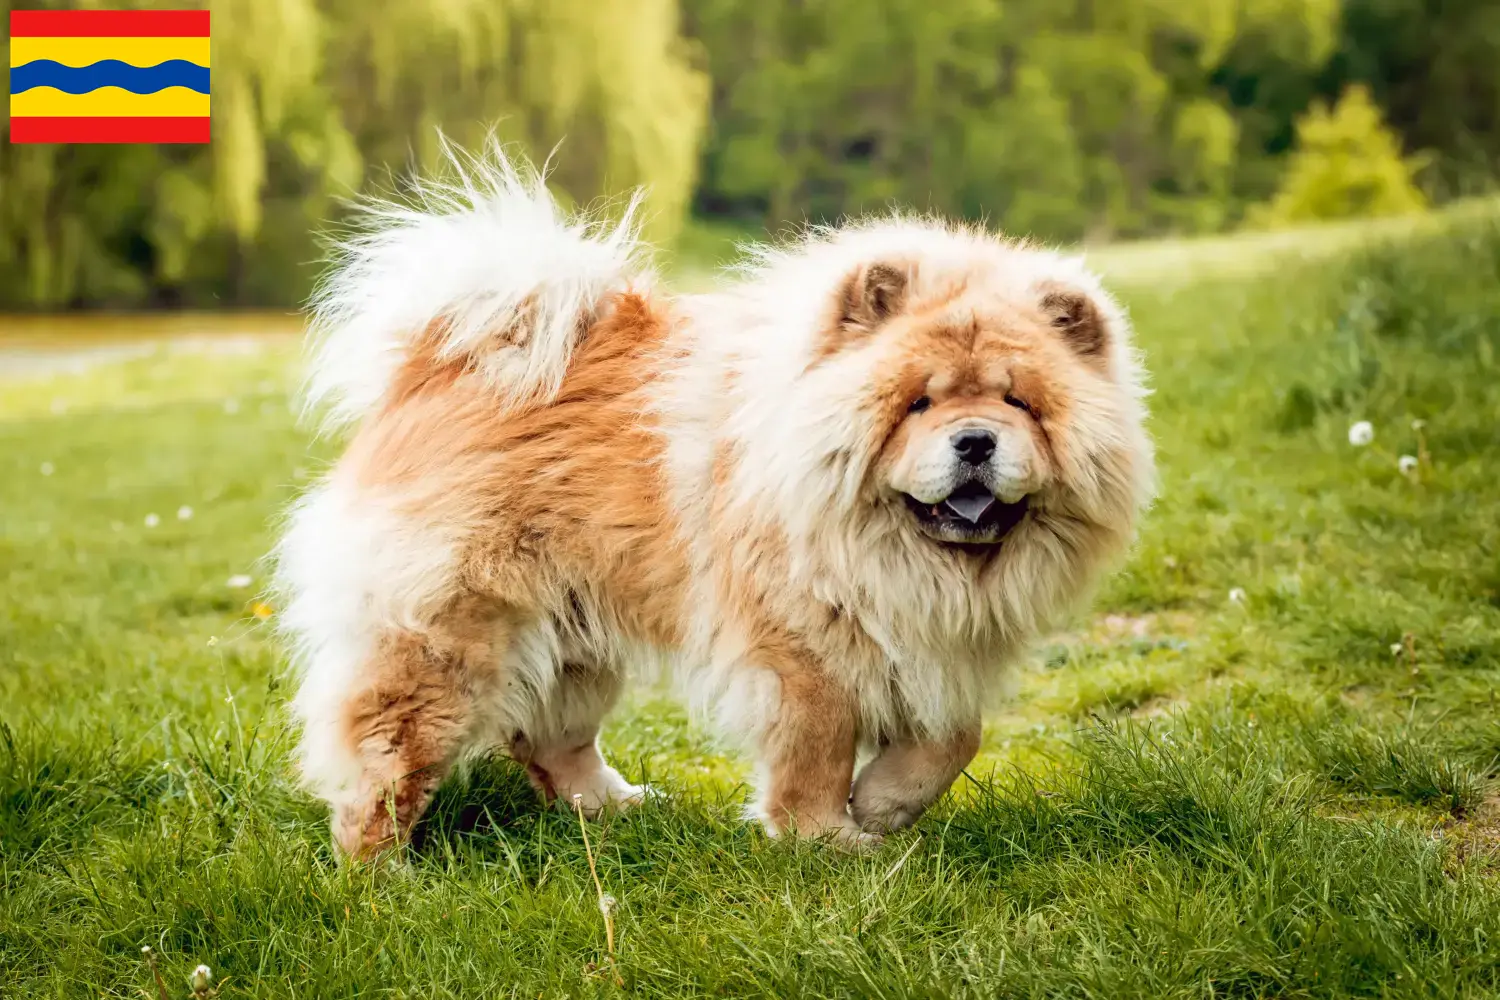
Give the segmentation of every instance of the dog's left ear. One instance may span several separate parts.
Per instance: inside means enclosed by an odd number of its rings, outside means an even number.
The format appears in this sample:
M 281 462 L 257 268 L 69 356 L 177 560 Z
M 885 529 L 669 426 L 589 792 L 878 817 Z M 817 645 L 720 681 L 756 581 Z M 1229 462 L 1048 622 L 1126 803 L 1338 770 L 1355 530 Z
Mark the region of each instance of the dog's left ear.
M 1086 360 L 1102 363 L 1106 356 L 1109 335 L 1104 315 L 1091 296 L 1079 289 L 1059 284 L 1049 283 L 1039 287 L 1041 308 L 1051 325 L 1071 348 Z
M 910 274 L 906 268 L 888 263 L 878 262 L 860 267 L 847 280 L 841 297 L 841 322 L 847 325 L 874 327 L 899 311 L 905 301 L 910 281 Z

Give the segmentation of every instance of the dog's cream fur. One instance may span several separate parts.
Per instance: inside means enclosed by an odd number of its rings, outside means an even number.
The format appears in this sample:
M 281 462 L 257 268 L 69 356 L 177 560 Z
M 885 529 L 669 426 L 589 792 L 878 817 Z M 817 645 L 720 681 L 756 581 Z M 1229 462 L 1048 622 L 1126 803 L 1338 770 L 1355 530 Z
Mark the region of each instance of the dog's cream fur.
M 980 714 L 1028 639 L 1083 593 L 1105 562 L 1127 544 L 1153 478 L 1140 375 L 1124 315 L 1077 260 L 927 219 L 888 219 L 811 233 L 795 245 L 758 251 L 722 293 L 677 298 L 656 290 L 630 227 L 564 217 L 537 176 L 497 154 L 464 164 L 457 186 L 424 190 L 417 209 L 380 208 L 318 297 L 312 402 L 356 431 L 342 460 L 293 510 L 277 554 L 288 630 L 304 675 L 296 700 L 306 779 L 334 807 L 336 840 L 347 853 L 365 856 L 401 839 L 455 759 L 473 748 L 502 745 L 526 765 L 543 796 L 580 797 L 590 811 L 642 795 L 599 757 L 595 736 L 633 661 L 665 652 L 698 705 L 751 747 L 760 768 L 756 811 L 772 832 L 827 833 L 855 845 L 915 820 L 976 752 Z M 961 484 L 999 503 L 971 525 L 940 505 Z M 952 440 L 963 429 L 988 434 L 996 452 L 980 465 L 954 459 Z

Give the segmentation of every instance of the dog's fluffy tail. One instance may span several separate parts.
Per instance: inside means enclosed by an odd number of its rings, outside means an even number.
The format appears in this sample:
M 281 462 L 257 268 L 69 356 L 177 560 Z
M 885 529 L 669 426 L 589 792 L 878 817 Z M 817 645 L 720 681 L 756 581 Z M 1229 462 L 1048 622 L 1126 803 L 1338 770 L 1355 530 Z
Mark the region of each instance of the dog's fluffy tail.
M 573 352 L 604 299 L 641 276 L 640 248 L 635 222 L 641 195 L 631 198 L 617 223 L 566 214 L 547 191 L 543 173 L 493 145 L 484 157 L 446 150 L 454 181 L 416 183 L 410 203 L 379 202 L 364 207 L 364 225 L 336 248 L 335 267 L 313 298 L 313 360 L 307 391 L 308 407 L 323 410 L 332 425 L 355 422 L 382 404 L 405 364 L 420 350 L 436 365 L 459 364 L 486 377 L 505 406 L 545 401 L 558 390 Z

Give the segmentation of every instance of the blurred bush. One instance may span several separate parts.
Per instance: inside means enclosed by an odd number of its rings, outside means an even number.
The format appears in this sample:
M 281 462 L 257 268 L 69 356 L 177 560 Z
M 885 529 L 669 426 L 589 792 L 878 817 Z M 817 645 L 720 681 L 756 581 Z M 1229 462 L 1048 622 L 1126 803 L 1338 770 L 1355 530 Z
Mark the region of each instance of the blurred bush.
M 1366 87 L 1351 86 L 1332 111 L 1320 102 L 1297 125 L 1297 150 L 1291 155 L 1278 192 L 1266 206 L 1258 206 L 1250 214 L 1251 224 L 1268 227 L 1306 221 L 1399 215 L 1422 211 L 1428 203 L 1414 181 L 1423 164 L 1422 157 L 1403 158 L 1398 137 L 1386 126 Z

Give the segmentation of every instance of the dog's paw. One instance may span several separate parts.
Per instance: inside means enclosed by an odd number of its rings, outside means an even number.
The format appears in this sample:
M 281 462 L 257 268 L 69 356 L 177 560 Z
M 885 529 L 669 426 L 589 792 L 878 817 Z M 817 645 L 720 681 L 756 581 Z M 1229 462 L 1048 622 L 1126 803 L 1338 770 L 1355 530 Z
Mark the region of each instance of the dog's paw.
M 580 809 L 587 818 L 593 819 L 607 811 L 624 812 L 649 800 L 661 799 L 661 793 L 649 785 L 632 785 L 611 768 L 588 781 L 566 789 L 558 789 L 557 805 L 570 811 Z
M 884 834 L 907 828 L 915 824 L 925 811 L 925 804 L 915 804 L 884 796 L 862 795 L 858 789 L 850 802 L 850 809 L 854 822 L 864 831 Z
M 872 854 L 880 849 L 885 839 L 883 834 L 849 825 L 840 827 L 826 836 L 832 846 L 842 852 L 852 854 Z
M 764 815 L 755 814 L 768 834 L 775 839 L 805 839 L 825 844 L 845 853 L 861 854 L 872 853 L 880 848 L 884 840 L 882 833 L 862 829 L 846 815 L 820 823 L 803 820 L 794 824 L 783 826 L 770 822 Z

